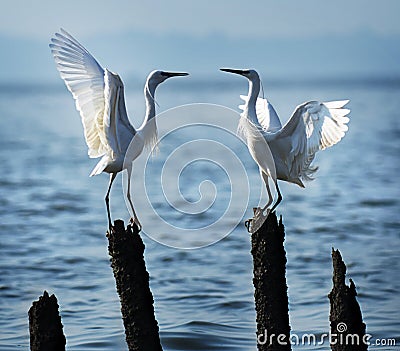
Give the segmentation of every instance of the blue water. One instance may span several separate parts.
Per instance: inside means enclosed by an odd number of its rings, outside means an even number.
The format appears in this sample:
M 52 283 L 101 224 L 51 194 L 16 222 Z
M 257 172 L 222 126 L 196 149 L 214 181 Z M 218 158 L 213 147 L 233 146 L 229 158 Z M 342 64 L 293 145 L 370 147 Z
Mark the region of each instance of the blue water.
M 69 93 L 61 87 L 33 89 L 2 89 L 0 93 L 0 138 L 2 174 L 0 181 L 0 351 L 29 350 L 28 308 L 46 290 L 58 297 L 68 350 L 107 350 L 126 349 L 119 302 L 109 261 L 105 232 L 107 228 L 104 198 L 108 176 L 87 177 L 97 160 L 88 159 L 79 118 Z M 331 100 L 349 98 L 351 111 L 350 131 L 339 144 L 319 154 L 315 162 L 320 166 L 315 180 L 302 189 L 294 185 L 281 183 L 284 199 L 277 212 L 282 215 L 286 229 L 287 273 L 292 334 L 314 333 L 319 335 L 329 330 L 329 302 L 327 296 L 332 286 L 331 247 L 340 249 L 348 268 L 348 274 L 355 282 L 364 319 L 373 342 L 377 339 L 396 338 L 400 344 L 399 283 L 399 217 L 400 87 L 396 85 L 352 83 L 330 84 L 275 84 L 265 87 L 268 96 L 284 122 L 297 104 L 310 99 Z M 163 157 L 174 149 L 174 142 L 203 138 L 205 134 L 227 142 L 246 166 L 248 179 L 251 185 L 250 199 L 243 218 L 231 218 L 211 230 L 203 229 L 204 241 L 189 236 L 181 239 L 185 244 L 206 247 L 190 250 L 170 247 L 178 244 L 175 237 L 161 236 L 156 238 L 167 246 L 144 235 L 145 253 L 164 350 L 256 350 L 250 238 L 242 224 L 257 203 L 258 172 L 240 141 L 202 128 L 168 139 L 149 168 L 152 172 L 145 179 L 150 182 L 149 197 L 161 217 L 185 228 L 205 227 L 223 215 L 233 189 L 240 193 L 247 182 L 235 166 L 229 175 L 213 163 L 201 162 L 183 170 L 178 182 L 183 198 L 193 203 L 200 199 L 211 202 L 217 190 L 216 202 L 205 214 L 184 216 L 175 212 L 155 186 L 162 182 L 152 175 L 162 166 Z M 233 84 L 209 89 L 204 85 L 171 83 L 169 90 L 166 82 L 158 92 L 159 112 L 183 104 L 207 102 L 235 108 L 241 102 L 238 95 L 247 92 L 246 82 L 238 80 Z M 123 197 L 123 188 L 119 176 L 111 195 L 112 217 L 127 220 L 129 216 Z M 138 127 L 144 110 L 140 91 L 130 91 L 128 85 L 127 100 L 132 122 Z M 144 209 L 147 198 L 133 195 L 135 206 L 148 234 L 157 236 L 157 228 L 149 228 L 156 215 Z M 329 344 L 315 346 L 295 346 L 300 350 L 328 350 Z M 230 233 L 224 233 L 226 223 L 235 224 L 238 219 L 242 222 Z M 165 117 L 160 123 L 160 133 L 169 128 Z M 394 350 L 398 348 L 371 346 L 371 350 Z M 187 115 L 182 123 L 200 119 Z M 211 157 L 214 148 L 203 150 Z M 229 205 L 236 211 L 239 204 L 234 202 Z M 202 180 L 211 180 L 199 187 Z M 221 157 L 221 149 L 214 156 Z

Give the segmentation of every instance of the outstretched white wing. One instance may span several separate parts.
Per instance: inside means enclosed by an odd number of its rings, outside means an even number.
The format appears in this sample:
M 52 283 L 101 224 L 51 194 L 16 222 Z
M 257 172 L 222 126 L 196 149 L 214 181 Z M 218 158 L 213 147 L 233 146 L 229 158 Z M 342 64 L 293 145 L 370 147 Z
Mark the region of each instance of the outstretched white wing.
M 62 28 L 60 33 L 56 33 L 50 45 L 58 70 L 67 87 L 72 94 L 76 102 L 76 107 L 81 116 L 89 156 L 95 158 L 111 152 L 120 152 L 127 140 L 129 135 L 136 133 L 128 120 L 125 107 L 123 83 L 118 76 L 102 68 L 92 55 L 74 38 Z
M 132 125 L 130 123 L 127 115 L 124 97 L 124 85 L 119 75 L 111 72 L 106 69 L 104 78 L 105 84 L 104 95 L 105 93 L 105 104 L 103 124 L 103 131 L 110 149 L 112 150 L 114 154 L 124 154 L 128 148 L 131 141 L 136 132 Z
M 258 97 L 256 103 L 256 110 L 257 118 L 260 124 L 264 131 L 269 132 L 274 132 L 279 130 L 282 126 L 278 116 L 275 110 L 268 100 L 263 98 Z M 246 104 L 250 98 L 245 95 L 240 95 L 240 97 Z M 245 105 L 240 105 L 239 108 L 243 110 Z
M 350 100 L 344 100 L 342 101 L 322 102 L 313 101 L 304 103 L 296 108 L 292 116 L 282 129 L 274 135 L 271 135 L 271 141 L 278 138 L 287 140 L 290 144 L 291 150 L 287 160 L 291 173 L 299 175 L 305 179 L 309 179 L 315 169 L 310 167 L 316 152 L 329 147 L 337 143 L 344 137 L 345 133 L 348 129 L 347 123 L 350 121 L 347 115 L 351 110 L 343 108 Z

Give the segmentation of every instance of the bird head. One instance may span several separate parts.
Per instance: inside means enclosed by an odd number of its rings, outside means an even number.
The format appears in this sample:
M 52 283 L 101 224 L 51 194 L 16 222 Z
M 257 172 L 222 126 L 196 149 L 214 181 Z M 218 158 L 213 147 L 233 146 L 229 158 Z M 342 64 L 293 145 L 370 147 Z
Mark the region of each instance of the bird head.
M 225 72 L 232 73 L 236 74 L 241 75 L 252 81 L 256 79 L 259 79 L 259 75 L 258 75 L 257 71 L 256 71 L 252 69 L 237 69 L 225 68 L 221 68 L 220 70 Z
M 167 79 L 172 77 L 181 76 L 186 76 L 189 74 L 185 72 L 169 72 L 165 71 L 155 70 L 150 73 L 148 77 L 148 82 L 153 85 L 157 85 L 163 82 Z

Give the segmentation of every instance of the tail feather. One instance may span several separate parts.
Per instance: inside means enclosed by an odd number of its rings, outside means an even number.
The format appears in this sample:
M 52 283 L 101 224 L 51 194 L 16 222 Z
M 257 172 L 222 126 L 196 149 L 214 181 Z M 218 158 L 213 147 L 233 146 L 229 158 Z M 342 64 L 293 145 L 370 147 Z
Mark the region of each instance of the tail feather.
M 108 162 L 108 157 L 106 156 L 104 156 L 97 164 L 94 168 L 90 174 L 90 177 L 97 175 L 102 173 L 107 166 Z

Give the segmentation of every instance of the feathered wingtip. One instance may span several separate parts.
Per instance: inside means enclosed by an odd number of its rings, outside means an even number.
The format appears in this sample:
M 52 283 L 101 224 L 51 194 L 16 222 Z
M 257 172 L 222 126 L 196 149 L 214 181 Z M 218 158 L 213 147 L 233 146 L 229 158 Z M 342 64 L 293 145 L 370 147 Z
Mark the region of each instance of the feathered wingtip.
M 313 181 L 315 178 L 314 179 L 314 174 L 317 172 L 319 167 L 317 166 L 311 166 L 306 169 L 302 171 L 301 176 L 302 180 L 309 182 L 309 181 Z M 304 183 L 303 186 L 304 188 Z
M 350 102 L 350 100 L 340 100 L 336 101 L 324 102 L 324 105 L 328 107 L 329 109 L 333 108 L 334 109 L 340 109 L 342 108 Z
M 341 128 L 343 132 L 346 132 L 348 129 L 347 123 L 351 120 L 350 119 L 347 115 L 350 113 L 350 109 L 346 108 L 343 108 L 351 101 L 349 100 L 340 100 L 336 101 L 324 102 L 323 105 L 328 108 L 331 115 L 331 117 L 335 122 L 336 124 L 340 125 Z
M 101 174 L 107 166 L 109 160 L 107 156 L 103 156 L 103 157 L 97 164 L 92 171 L 89 176 L 91 177 L 97 175 Z

